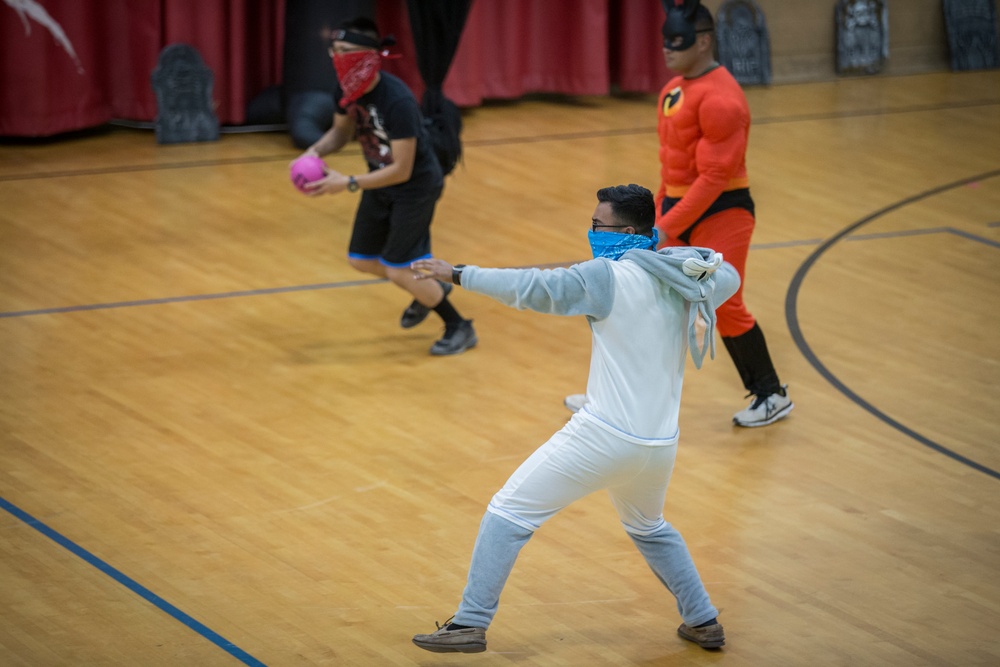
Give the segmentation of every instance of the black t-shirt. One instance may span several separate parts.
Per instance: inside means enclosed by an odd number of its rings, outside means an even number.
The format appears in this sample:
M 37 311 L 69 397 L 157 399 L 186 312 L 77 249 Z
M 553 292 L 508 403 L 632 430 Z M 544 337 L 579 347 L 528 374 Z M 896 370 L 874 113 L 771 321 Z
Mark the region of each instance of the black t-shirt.
M 416 155 L 412 173 L 409 181 L 381 189 L 391 193 L 425 192 L 429 189 L 442 186 L 443 178 L 440 166 L 431 149 L 430 141 L 416 98 L 403 81 L 391 74 L 381 72 L 379 82 L 372 91 L 362 96 L 345 110 L 339 106 L 344 93 L 338 83 L 334 88 L 334 100 L 337 114 L 346 114 L 350 110 L 354 115 L 358 140 L 370 171 L 374 171 L 392 163 L 391 140 L 417 137 Z

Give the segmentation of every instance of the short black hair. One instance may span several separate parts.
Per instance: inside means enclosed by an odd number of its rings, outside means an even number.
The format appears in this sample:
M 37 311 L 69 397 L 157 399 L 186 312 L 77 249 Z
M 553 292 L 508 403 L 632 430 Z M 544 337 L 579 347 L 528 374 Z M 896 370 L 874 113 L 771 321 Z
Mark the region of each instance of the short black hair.
M 597 200 L 602 203 L 609 203 L 613 214 L 621 223 L 633 226 L 640 235 L 652 236 L 655 220 L 655 206 L 653 194 L 645 187 L 635 184 L 630 184 L 601 188 L 597 193 Z
M 701 32 L 710 32 L 714 31 L 714 20 L 710 10 L 702 5 L 699 5 L 694 18 L 696 31 Z

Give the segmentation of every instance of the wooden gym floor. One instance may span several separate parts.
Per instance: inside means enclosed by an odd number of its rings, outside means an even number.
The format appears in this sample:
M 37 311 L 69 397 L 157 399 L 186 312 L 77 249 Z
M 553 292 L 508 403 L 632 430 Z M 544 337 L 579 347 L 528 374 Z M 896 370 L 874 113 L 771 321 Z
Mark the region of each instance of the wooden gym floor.
M 735 430 L 729 418 L 746 403 L 734 367 L 720 344 L 717 359 L 686 378 L 679 457 L 664 513 L 685 535 L 728 633 L 726 649 L 709 653 L 676 637 L 677 609 L 626 538 L 604 493 L 593 495 L 554 518 L 524 549 L 507 587 L 484 655 L 452 656 L 421 652 L 409 639 L 449 617 L 458 602 L 476 529 L 488 499 L 522 460 L 565 422 L 562 396 L 584 390 L 590 339 L 583 320 L 517 312 L 458 289 L 452 299 L 479 330 L 480 346 L 456 358 L 431 358 L 426 351 L 442 330 L 434 320 L 404 332 L 397 320 L 408 299 L 392 286 L 352 271 L 344 258 L 356 197 L 304 198 L 287 181 L 287 163 L 297 154 L 285 134 L 228 134 L 215 143 L 158 147 L 152 133 L 120 128 L 54 142 L 5 142 L 0 147 L 0 665 L 725 665 L 997 665 L 1000 653 L 1000 71 L 850 79 L 747 90 L 755 121 L 748 160 L 759 215 L 745 292 L 797 407 L 789 419 L 763 429 Z M 528 99 L 467 112 L 465 164 L 449 179 L 433 228 L 436 255 L 451 261 L 494 266 L 558 265 L 587 258 L 586 234 L 597 188 L 623 182 L 656 186 L 655 99 Z M 356 146 L 328 162 L 346 173 L 363 168 Z

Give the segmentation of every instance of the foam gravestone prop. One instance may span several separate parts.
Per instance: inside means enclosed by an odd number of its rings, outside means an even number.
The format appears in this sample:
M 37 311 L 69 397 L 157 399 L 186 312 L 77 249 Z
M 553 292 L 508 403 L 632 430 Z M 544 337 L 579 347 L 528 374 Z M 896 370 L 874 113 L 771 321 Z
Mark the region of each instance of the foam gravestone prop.
M 838 74 L 875 74 L 880 72 L 889 52 L 888 27 L 888 8 L 885 0 L 838 0 L 835 11 L 837 44 L 836 67 Z
M 212 95 L 213 91 L 213 75 L 195 48 L 186 44 L 173 44 L 163 48 L 151 78 L 157 101 L 157 113 L 155 128 L 157 142 L 163 144 L 208 141 L 218 140 L 220 131 L 218 119 L 213 109 Z
M 945 21 L 951 57 L 951 66 L 953 70 L 973 70 L 997 68 L 1000 64 L 1000 52 L 998 52 L 997 15 L 994 0 L 944 0 L 943 5 Z
M 721 5 L 716 15 L 716 32 L 720 63 L 728 70 L 741 85 L 769 84 L 771 80 L 771 70 L 769 36 L 763 13 L 753 0 L 728 0 Z

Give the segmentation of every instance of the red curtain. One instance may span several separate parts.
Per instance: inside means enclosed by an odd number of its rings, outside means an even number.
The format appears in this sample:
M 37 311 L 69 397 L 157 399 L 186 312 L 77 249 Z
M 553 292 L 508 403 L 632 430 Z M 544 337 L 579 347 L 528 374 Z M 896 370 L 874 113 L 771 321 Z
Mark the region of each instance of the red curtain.
M 20 14 L 6 3 L 0 3 L 0 136 L 44 136 L 99 125 L 113 119 L 152 121 L 156 115 L 156 101 L 150 77 L 163 47 L 180 41 L 195 46 L 214 75 L 213 97 L 217 104 L 216 112 L 222 125 L 243 123 L 246 102 L 268 85 L 279 81 L 284 27 L 284 0 L 35 0 L 44 13 Z M 76 61 L 56 36 L 62 34 L 77 56 Z
M 280 83 L 285 0 L 35 0 L 51 19 L 21 15 L 6 2 L 0 2 L 0 136 L 44 136 L 99 125 L 113 119 L 153 121 L 157 110 L 150 78 L 163 47 L 180 41 L 196 47 L 214 74 L 213 95 L 219 120 L 224 126 L 244 123 L 246 104 L 268 86 Z M 485 99 L 511 99 L 535 92 L 601 96 L 614 90 L 655 93 L 668 79 L 660 48 L 661 0 L 474 0 L 444 91 L 458 106 L 477 106 Z M 384 33 L 395 33 L 402 58 L 388 62 L 386 69 L 402 77 L 418 96 L 423 93 L 404 0 L 377 0 L 377 19 Z M 56 37 L 61 31 L 76 55 L 76 61 Z
M 474 0 L 470 16 L 443 91 L 461 106 L 478 104 L 487 98 L 517 98 L 527 93 L 546 92 L 580 95 L 603 95 L 609 92 L 607 0 L 551 0 L 541 3 L 530 0 Z
M 612 23 L 610 27 L 611 39 L 609 58 L 611 65 L 611 79 L 622 92 L 658 93 L 673 74 L 667 69 L 662 52 L 662 36 L 660 29 L 665 17 L 660 0 L 620 0 L 612 3 L 609 13 Z
M 484 99 L 514 99 L 535 91 L 571 95 L 605 95 L 615 88 L 624 92 L 657 93 L 670 77 L 662 55 L 660 29 L 664 16 L 660 0 L 474 0 L 451 70 L 443 85 L 445 95 L 461 107 L 479 106 Z M 386 69 L 404 79 L 420 97 L 423 90 L 408 27 L 405 0 L 379 0 L 377 18 L 381 31 L 396 34 L 402 59 L 389 61 Z

